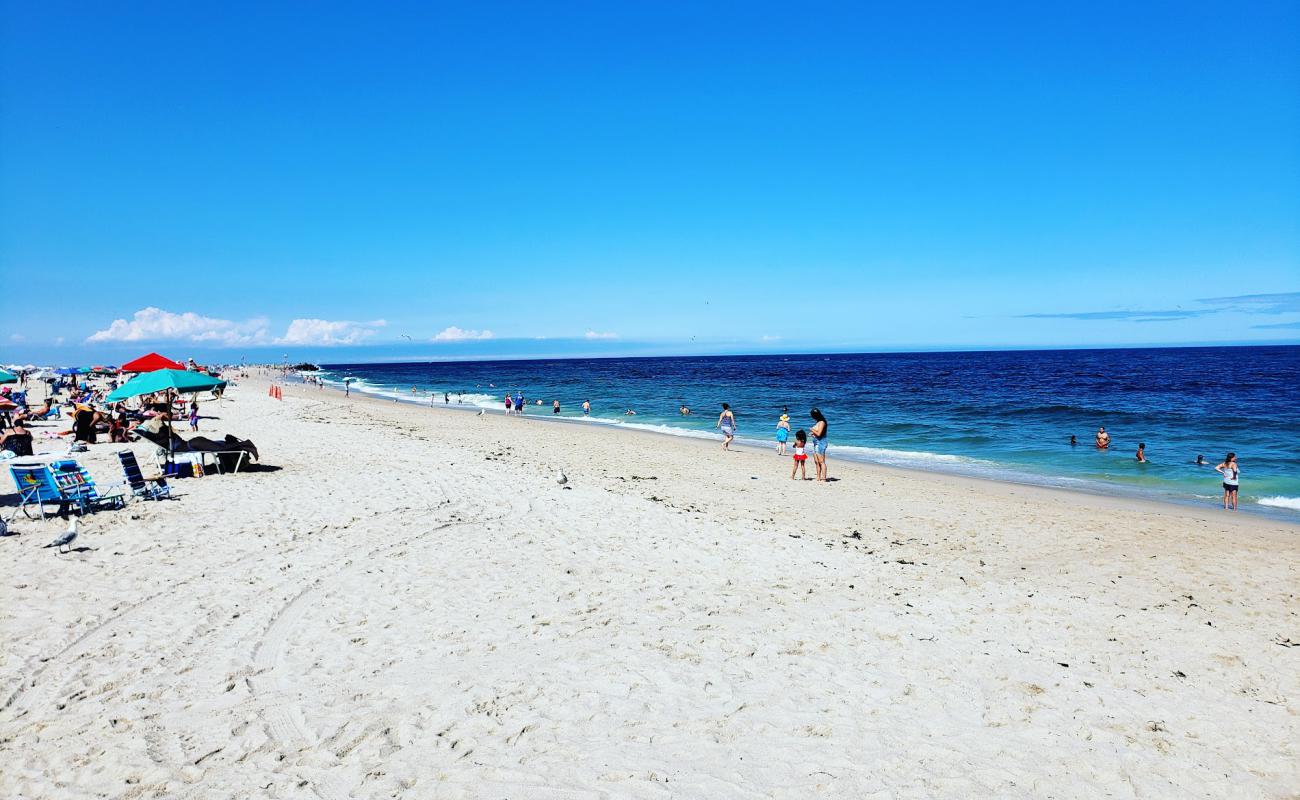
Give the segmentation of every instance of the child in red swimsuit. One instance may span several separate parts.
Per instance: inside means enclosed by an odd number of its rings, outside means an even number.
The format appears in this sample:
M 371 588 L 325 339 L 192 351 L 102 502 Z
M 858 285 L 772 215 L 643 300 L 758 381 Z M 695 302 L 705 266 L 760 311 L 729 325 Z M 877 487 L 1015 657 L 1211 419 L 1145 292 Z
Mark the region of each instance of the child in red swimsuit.
M 796 479 L 796 473 L 800 476 L 798 479 L 806 480 L 806 465 L 807 456 L 805 451 L 807 438 L 807 433 L 803 430 L 798 430 L 795 435 L 795 442 L 793 450 L 793 457 L 794 463 L 791 478 Z

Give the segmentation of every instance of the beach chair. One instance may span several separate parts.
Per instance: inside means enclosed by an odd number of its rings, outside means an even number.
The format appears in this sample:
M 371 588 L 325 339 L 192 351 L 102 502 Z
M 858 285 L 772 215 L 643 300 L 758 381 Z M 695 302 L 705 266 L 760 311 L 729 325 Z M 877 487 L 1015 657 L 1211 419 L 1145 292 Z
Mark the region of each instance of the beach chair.
M 87 473 L 73 460 L 64 460 L 53 464 L 34 462 L 10 463 L 9 468 L 20 497 L 20 505 L 26 517 L 33 518 L 31 508 L 35 507 L 41 519 L 46 519 L 46 505 L 57 505 L 59 515 L 66 515 L 68 510 L 74 508 L 80 513 L 108 508 L 120 508 L 125 504 L 125 498 L 117 493 L 102 497 Z
M 61 459 L 50 463 L 50 469 L 55 483 L 66 496 L 77 498 L 82 513 L 107 509 L 119 509 L 125 507 L 126 499 L 119 489 L 103 496 L 99 493 L 93 479 L 85 469 L 73 459 Z
M 128 449 L 117 453 L 122 466 L 127 484 L 131 490 L 133 495 L 146 500 L 158 500 L 170 497 L 170 488 L 164 478 L 152 479 L 145 479 L 134 453 Z
M 60 514 L 66 514 L 66 509 L 74 505 L 80 507 L 79 498 L 66 496 L 55 481 L 49 466 L 44 463 L 10 463 L 9 469 L 20 496 L 20 505 L 27 518 L 33 518 L 30 508 L 35 505 L 41 519 L 46 518 L 45 505 L 58 505 Z

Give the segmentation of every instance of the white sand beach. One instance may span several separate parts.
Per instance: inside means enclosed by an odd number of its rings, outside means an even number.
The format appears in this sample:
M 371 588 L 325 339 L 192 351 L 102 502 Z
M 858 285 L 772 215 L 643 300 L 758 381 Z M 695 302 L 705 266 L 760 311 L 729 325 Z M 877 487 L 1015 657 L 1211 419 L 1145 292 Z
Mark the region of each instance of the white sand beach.
M 0 796 L 22 798 L 984 798 L 1300 798 L 1300 528 L 1265 518 L 857 465 L 831 460 L 832 484 L 790 481 L 790 460 L 762 450 L 723 453 L 716 444 L 591 426 L 421 408 L 290 384 L 278 401 L 253 377 L 205 407 L 204 435 L 234 433 L 258 444 L 259 470 L 175 481 L 175 499 L 86 516 L 73 553 L 43 548 L 67 523 L 18 519 L 0 546 L 7 566 L 0 587 Z M 102 486 L 122 479 L 112 444 L 79 455 Z M 135 444 L 144 463 L 153 445 Z

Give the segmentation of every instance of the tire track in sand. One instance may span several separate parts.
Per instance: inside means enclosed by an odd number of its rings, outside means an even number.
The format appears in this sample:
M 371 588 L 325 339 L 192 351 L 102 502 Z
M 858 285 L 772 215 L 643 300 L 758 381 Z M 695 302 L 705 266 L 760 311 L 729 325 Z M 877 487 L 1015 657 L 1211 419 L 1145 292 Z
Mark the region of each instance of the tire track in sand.
M 362 557 L 349 559 L 331 573 L 317 577 L 311 584 L 293 597 L 273 615 L 272 622 L 254 649 L 253 660 L 254 673 L 249 679 L 255 702 L 259 696 L 272 695 L 272 701 L 262 706 L 261 712 L 268 738 L 285 753 L 295 753 L 314 747 L 317 743 L 308 726 L 302 709 L 289 685 L 288 677 L 280 667 L 290 635 L 310 607 L 309 598 L 353 569 L 368 566 L 370 561 L 431 535 L 461 527 L 506 522 L 521 519 L 531 511 L 531 504 L 525 500 L 503 499 L 507 509 L 500 513 L 489 513 L 484 508 L 471 517 L 440 524 L 411 537 L 374 549 Z M 326 781 L 310 780 L 311 789 L 324 800 L 343 800 L 352 794 L 337 778 L 327 777 Z
M 0 719 L 0 723 L 18 722 L 34 708 L 52 703 L 67 682 L 68 674 L 75 670 L 81 657 L 95 646 L 116 635 L 125 622 L 194 584 L 208 579 L 209 575 L 237 570 L 259 560 L 290 557 L 315 543 L 311 538 L 289 541 L 273 552 L 262 550 L 246 553 L 212 568 L 208 567 L 198 574 L 189 576 L 120 609 L 83 632 L 41 664 L 38 668 L 23 675 L 8 695 L 0 709 L 8 719 Z M 443 497 L 438 504 L 427 507 L 424 512 L 445 511 L 461 498 L 450 498 L 445 487 L 437 486 Z M 411 513 L 412 509 L 404 508 L 378 513 L 373 516 L 386 516 Z M 294 575 L 281 582 L 280 586 L 301 581 L 302 575 Z M 257 587 L 259 595 L 268 591 L 268 587 Z M 17 734 L 6 734 L 5 739 Z

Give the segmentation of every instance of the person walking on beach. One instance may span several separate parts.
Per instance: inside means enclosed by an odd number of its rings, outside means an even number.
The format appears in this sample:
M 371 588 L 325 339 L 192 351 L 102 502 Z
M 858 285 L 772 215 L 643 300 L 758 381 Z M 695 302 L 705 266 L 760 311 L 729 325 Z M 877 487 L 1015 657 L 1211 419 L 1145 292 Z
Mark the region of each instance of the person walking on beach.
M 828 422 L 818 408 L 813 408 L 809 413 L 815 423 L 809 433 L 812 438 L 813 454 L 817 477 L 817 481 L 822 482 L 828 481 L 828 470 L 826 460 L 826 455 L 828 444 Z
M 199 404 L 197 399 L 191 401 L 189 412 L 189 420 L 190 430 L 196 433 L 199 429 Z
M 1224 492 L 1223 503 L 1225 510 L 1237 510 L 1237 502 L 1239 483 L 1239 466 L 1234 452 L 1229 452 L 1222 463 L 1215 467 L 1216 472 L 1222 475 L 1222 484 Z
M 517 415 L 523 416 L 525 411 L 525 399 L 522 392 L 516 392 L 515 399 L 515 410 Z
M 730 409 L 729 404 L 722 402 L 722 411 L 716 424 L 715 427 L 720 429 L 724 437 L 724 441 L 722 447 L 723 450 L 729 450 L 729 446 L 734 438 L 734 434 L 737 427 L 735 421 L 734 413 Z
M 508 392 L 505 396 L 504 401 L 505 411 L 507 416 L 511 415 L 512 411 L 512 397 Z
M 1106 449 L 1109 447 L 1111 440 L 1110 436 L 1106 431 L 1104 427 L 1100 427 L 1095 437 L 1095 442 L 1097 449 Z
M 776 430 L 776 440 L 777 444 L 776 451 L 779 456 L 784 456 L 786 452 L 786 445 L 790 432 L 789 418 L 788 414 L 782 413 L 779 419 Z
M 792 480 L 806 480 L 806 445 L 807 435 L 805 431 L 801 429 L 795 433 L 795 440 L 793 450 L 793 457 Z M 801 476 L 796 479 L 796 475 Z

